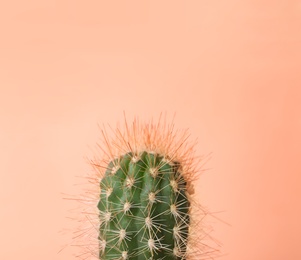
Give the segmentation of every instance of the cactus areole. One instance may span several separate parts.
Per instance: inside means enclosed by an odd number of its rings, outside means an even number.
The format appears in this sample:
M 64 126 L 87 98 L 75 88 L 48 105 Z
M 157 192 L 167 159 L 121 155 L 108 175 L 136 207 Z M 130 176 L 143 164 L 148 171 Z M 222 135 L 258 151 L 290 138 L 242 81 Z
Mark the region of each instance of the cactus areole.
M 158 153 L 146 151 L 142 151 L 138 153 L 129 152 L 115 159 L 110 161 L 102 178 L 100 184 L 100 197 L 98 205 L 100 223 L 99 228 L 99 259 L 105 260 L 120 259 L 144 260 L 147 259 L 152 260 L 187 259 L 186 254 L 189 232 L 189 225 L 191 220 L 189 215 L 190 205 L 187 192 L 186 181 L 182 173 L 182 165 L 177 161 Z

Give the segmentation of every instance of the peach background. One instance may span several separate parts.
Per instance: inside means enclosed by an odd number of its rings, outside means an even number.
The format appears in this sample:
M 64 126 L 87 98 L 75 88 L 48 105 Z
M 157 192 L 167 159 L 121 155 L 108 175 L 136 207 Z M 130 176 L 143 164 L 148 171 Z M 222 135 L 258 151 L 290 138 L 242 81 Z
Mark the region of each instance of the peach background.
M 188 1 L 135 1 L 65 0 L 49 1 L 28 0 L 24 1 L 3 1 L 0 12 L 0 164 L 0 259 L 65 259 L 74 259 L 74 247 L 56 253 L 67 240 L 58 232 L 63 228 L 72 226 L 66 216 L 71 205 L 62 200 L 62 193 L 72 193 L 78 176 L 83 176 L 90 170 L 84 158 L 90 154 L 99 137 L 98 123 L 114 124 L 122 119 L 124 109 L 131 119 L 134 114 L 146 120 L 162 111 L 172 115 L 175 111 L 177 128 L 190 127 L 193 138 L 198 137 L 199 143 L 197 150 L 199 154 L 213 153 L 208 170 L 196 184 L 200 200 L 213 211 L 222 211 L 216 215 L 232 225 L 231 227 L 220 222 L 212 223 L 215 229 L 214 235 L 222 244 L 223 260 L 301 259 L 300 243 L 301 225 L 301 168 L 300 164 L 301 140 L 301 1 L 260 0 L 246 1 L 231 0 L 223 1 L 210 0 Z

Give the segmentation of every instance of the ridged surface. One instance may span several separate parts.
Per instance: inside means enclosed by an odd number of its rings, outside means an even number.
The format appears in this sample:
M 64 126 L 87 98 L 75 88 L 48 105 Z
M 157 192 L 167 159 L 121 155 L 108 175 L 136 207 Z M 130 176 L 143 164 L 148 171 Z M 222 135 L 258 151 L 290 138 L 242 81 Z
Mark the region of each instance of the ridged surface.
M 149 259 L 160 259 L 164 260 L 175 259 L 186 259 L 185 255 L 188 236 L 188 228 L 190 219 L 188 213 L 190 205 L 186 195 L 186 184 L 184 179 L 180 172 L 181 168 L 179 164 L 168 159 L 160 155 L 146 152 L 136 155 L 129 153 L 116 159 L 109 164 L 105 174 L 100 184 L 101 191 L 98 205 L 100 221 L 99 232 L 99 239 L 100 249 L 99 258 L 103 260 L 122 259 L 142 260 Z

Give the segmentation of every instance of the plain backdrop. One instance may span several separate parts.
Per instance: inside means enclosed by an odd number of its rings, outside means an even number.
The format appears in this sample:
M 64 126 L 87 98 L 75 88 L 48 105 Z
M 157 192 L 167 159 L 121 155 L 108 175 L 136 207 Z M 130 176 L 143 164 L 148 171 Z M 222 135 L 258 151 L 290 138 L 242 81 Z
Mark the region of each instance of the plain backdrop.
M 1 2 L 0 17 L 0 247 L 0 258 L 9 260 L 26 259 L 58 260 L 75 259 L 76 248 L 69 247 L 57 253 L 69 239 L 59 231 L 73 226 L 67 217 L 73 204 L 62 199 L 64 193 L 72 194 L 78 191 L 74 184 L 79 181 L 76 176 L 83 176 L 91 170 L 84 157 L 93 156 L 92 150 L 101 135 L 97 124 L 115 124 L 123 120 L 123 110 L 130 119 L 136 116 L 143 120 L 158 116 L 161 111 L 171 116 L 176 112 L 176 128 L 189 128 L 193 139 L 198 137 L 197 154 L 212 154 L 212 158 L 207 164 L 208 169 L 195 184 L 198 200 L 221 219 L 210 222 L 215 230 L 212 234 L 219 242 L 223 260 L 301 260 L 300 242 L 301 224 L 301 163 L 301 1 L 293 0 L 250 0 L 128 1 L 72 0 L 40 1 L 36 0 L 18 1 L 14 0 Z

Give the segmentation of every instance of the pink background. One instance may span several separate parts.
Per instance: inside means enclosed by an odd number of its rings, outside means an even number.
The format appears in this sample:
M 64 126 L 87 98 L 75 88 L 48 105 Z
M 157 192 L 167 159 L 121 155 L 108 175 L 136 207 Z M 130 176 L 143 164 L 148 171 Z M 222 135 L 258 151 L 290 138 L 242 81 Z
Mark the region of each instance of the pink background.
M 286 0 L 218 1 L 214 0 L 186 1 L 130 1 L 70 0 L 48 1 L 28 0 L 24 1 L 5 1 L 1 3 L 0 18 L 0 242 L 0 259 L 28 259 L 59 260 L 74 259 L 75 248 L 68 248 L 57 254 L 63 244 L 69 243 L 59 230 L 73 227 L 67 217 L 71 204 L 62 199 L 62 193 L 74 193 L 77 176 L 83 176 L 91 170 L 83 157 L 90 155 L 100 135 L 97 124 L 108 123 L 114 125 L 123 118 L 123 109 L 131 119 L 135 115 L 146 120 L 162 111 L 171 116 L 176 112 L 176 127 L 181 128 L 189 127 L 193 138 L 198 137 L 199 143 L 197 150 L 199 154 L 214 153 L 206 171 L 196 184 L 199 199 L 231 227 L 218 221 L 211 223 L 216 231 L 211 234 L 222 243 L 223 260 L 266 260 L 301 259 L 300 243 L 301 223 L 301 162 L 301 1 Z

